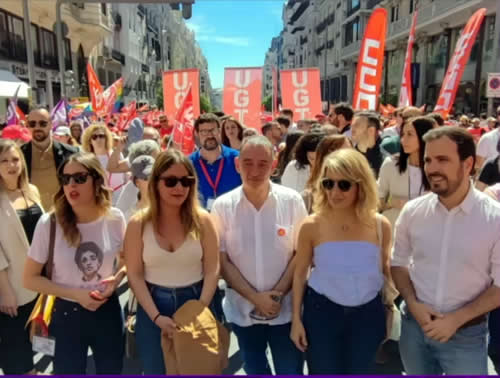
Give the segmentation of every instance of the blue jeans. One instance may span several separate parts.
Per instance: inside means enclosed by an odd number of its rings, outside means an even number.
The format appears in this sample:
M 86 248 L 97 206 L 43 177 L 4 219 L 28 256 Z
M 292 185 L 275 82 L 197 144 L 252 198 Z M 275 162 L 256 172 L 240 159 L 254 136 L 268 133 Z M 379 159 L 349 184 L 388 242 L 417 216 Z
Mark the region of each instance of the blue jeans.
M 403 303 L 401 314 L 402 318 L 402 326 L 399 347 L 402 360 L 406 373 L 410 375 L 440 375 L 444 373 L 448 375 L 488 375 L 487 362 L 488 358 L 487 351 L 487 339 L 488 331 L 486 322 L 461 329 L 446 343 L 441 343 L 426 337 L 420 326 L 413 317 L 407 308 L 406 304 Z
M 161 347 L 161 330 L 150 318 L 140 305 L 138 305 L 136 317 L 136 341 L 140 358 L 143 366 L 144 375 L 162 375 L 166 374 L 162 348 Z M 202 291 L 203 282 L 201 281 L 190 286 L 183 288 L 168 288 L 147 283 L 152 298 L 160 313 L 164 316 L 172 317 L 177 310 L 185 303 L 190 300 L 199 300 Z M 220 320 L 221 309 L 219 311 L 220 293 L 217 289 L 210 307 L 215 317 Z
M 69 374 L 86 375 L 88 348 L 91 348 L 97 374 L 115 375 L 121 374 L 124 354 L 124 331 L 122 314 L 118 296 L 115 294 L 105 303 L 95 311 L 87 310 L 77 303 L 57 298 L 55 303 L 48 335 L 55 337 L 56 343 L 54 361 L 54 375 Z
M 489 344 L 489 351 L 492 356 L 496 354 L 498 356 L 500 353 L 500 308 L 497 308 L 489 314 L 489 333 L 490 337 Z
M 384 339 L 386 332 L 386 326 L 384 306 L 380 295 L 367 303 L 356 307 L 346 307 L 332 301 L 326 297 L 307 287 L 304 300 L 303 321 L 308 343 L 308 347 L 306 351 L 306 358 L 310 374 L 367 374 L 374 373 L 376 352 L 379 346 Z
M 232 330 L 236 335 L 244 364 L 244 370 L 249 375 L 272 375 L 272 373 L 266 355 L 266 351 L 268 344 L 271 351 L 275 371 L 277 375 L 303 375 L 303 358 L 302 353 L 298 350 L 290 339 L 291 323 L 287 323 L 282 325 L 273 325 L 261 324 L 244 327 L 239 326 L 235 324 L 231 324 Z

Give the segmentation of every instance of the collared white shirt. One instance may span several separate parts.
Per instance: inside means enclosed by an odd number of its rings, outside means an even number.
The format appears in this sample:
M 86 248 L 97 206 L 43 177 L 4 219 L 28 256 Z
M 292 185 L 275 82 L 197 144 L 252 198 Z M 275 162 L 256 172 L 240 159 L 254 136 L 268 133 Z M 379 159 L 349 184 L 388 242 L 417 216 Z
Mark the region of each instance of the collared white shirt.
M 497 144 L 500 137 L 500 130 L 495 129 L 482 135 L 478 143 L 477 148 L 476 154 L 481 157 L 484 157 L 485 161 L 498 157 Z
M 307 215 L 303 199 L 296 191 L 283 186 L 271 183 L 269 196 L 259 211 L 248 201 L 241 186 L 226 194 L 216 199 L 211 211 L 216 223 L 220 239 L 221 253 L 227 253 L 231 261 L 241 273 L 244 278 L 259 292 L 272 290 L 279 281 L 294 253 L 299 227 Z M 228 288 L 223 303 L 224 312 L 228 321 L 240 326 L 249 326 L 255 324 L 263 324 L 278 325 L 290 322 L 292 314 L 291 299 L 291 292 L 284 296 L 280 313 L 278 317 L 269 321 L 257 321 L 249 317 L 249 313 L 254 309 L 254 305 L 238 294 L 235 290 Z
M 500 205 L 483 193 L 475 189 L 471 182 L 471 187 L 465 199 L 460 205 L 449 211 L 442 205 L 436 194 L 430 193 L 406 203 L 396 223 L 395 238 L 393 249 L 392 266 L 404 266 L 409 268 L 410 276 L 418 300 L 431 306 L 437 311 L 444 313 L 455 311 L 472 301 L 493 284 L 500 287 Z

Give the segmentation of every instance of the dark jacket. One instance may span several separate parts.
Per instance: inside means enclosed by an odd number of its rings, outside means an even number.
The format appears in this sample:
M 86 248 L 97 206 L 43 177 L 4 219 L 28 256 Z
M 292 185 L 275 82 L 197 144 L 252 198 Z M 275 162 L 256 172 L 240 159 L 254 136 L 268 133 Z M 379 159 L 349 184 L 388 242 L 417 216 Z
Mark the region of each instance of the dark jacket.
M 53 155 L 54 155 L 56 170 L 64 162 L 66 158 L 75 153 L 78 152 L 78 149 L 72 146 L 53 140 Z M 28 172 L 28 175 L 31 181 L 31 173 L 32 151 L 32 141 L 21 146 L 21 149 L 25 158 Z
M 381 166 L 384 161 L 386 157 L 391 155 L 381 147 L 381 138 L 378 138 L 375 145 L 371 148 L 370 148 L 365 152 L 363 154 L 367 159 L 369 163 L 375 174 L 376 178 L 378 178 Z

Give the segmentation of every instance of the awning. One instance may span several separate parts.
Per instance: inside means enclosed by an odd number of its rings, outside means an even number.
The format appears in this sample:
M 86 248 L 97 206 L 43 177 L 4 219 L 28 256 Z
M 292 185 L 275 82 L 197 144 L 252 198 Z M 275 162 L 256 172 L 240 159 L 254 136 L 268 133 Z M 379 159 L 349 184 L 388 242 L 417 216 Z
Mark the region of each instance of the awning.
M 5 70 L 0 70 L 0 97 L 4 97 L 9 98 L 13 97 L 18 87 L 20 86 L 18 94 L 18 98 L 28 98 L 30 86 L 19 78 L 9 71 Z

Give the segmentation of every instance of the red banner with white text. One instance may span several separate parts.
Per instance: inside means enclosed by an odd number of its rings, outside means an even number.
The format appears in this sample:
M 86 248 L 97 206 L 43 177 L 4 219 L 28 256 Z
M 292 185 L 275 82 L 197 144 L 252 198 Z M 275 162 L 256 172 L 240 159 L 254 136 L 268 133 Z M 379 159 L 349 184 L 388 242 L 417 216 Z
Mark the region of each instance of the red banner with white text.
M 260 129 L 261 125 L 260 116 L 261 111 L 262 75 L 263 71 L 261 67 L 250 67 L 246 68 L 225 68 L 223 99 L 223 109 L 224 113 L 232 116 L 245 126 Z
M 376 8 L 373 12 L 366 26 L 364 37 L 361 46 L 360 55 L 358 59 L 356 79 L 355 81 L 353 99 L 353 107 L 357 110 L 376 110 L 377 106 L 381 83 L 384 59 L 384 54 L 387 23 L 387 11 L 382 8 Z
M 460 82 L 462 76 L 471 53 L 472 49 L 486 12 L 486 8 L 481 8 L 471 17 L 463 30 L 456 44 L 455 50 L 448 67 L 434 111 L 440 113 L 446 117 L 450 112 L 453 105 Z
M 103 89 L 95 72 L 92 67 L 90 63 L 88 63 L 87 68 L 88 82 L 93 112 L 99 115 L 103 113 L 105 105 L 103 99 Z
M 163 73 L 164 112 L 170 120 L 174 120 L 183 104 L 184 99 L 188 92 L 189 88 L 191 88 L 193 105 L 193 115 L 195 119 L 199 117 L 200 113 L 200 103 L 199 80 L 200 75 L 198 69 L 187 69 L 183 70 L 175 70 L 167 71 Z
M 173 144 L 175 143 L 176 148 L 180 148 L 185 155 L 189 155 L 193 152 L 195 147 L 194 132 L 193 100 L 192 89 L 190 86 L 188 91 L 175 118 L 175 126 L 171 136 Z
M 412 23 L 409 36 L 408 43 L 403 72 L 402 84 L 401 87 L 398 106 L 402 107 L 413 106 L 413 90 L 412 85 L 411 70 L 412 54 L 415 37 L 415 33 L 418 11 L 415 11 L 413 16 Z
M 313 119 L 315 115 L 322 113 L 321 93 L 320 82 L 320 71 L 316 68 L 307 68 L 303 69 L 280 70 L 281 84 L 282 107 L 292 109 L 294 113 L 294 120 Z

